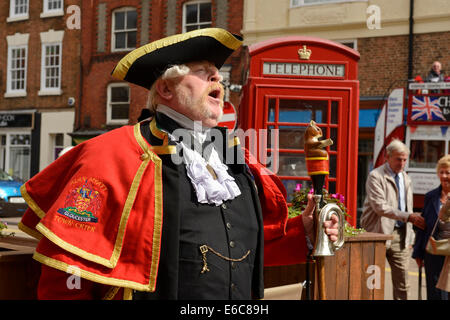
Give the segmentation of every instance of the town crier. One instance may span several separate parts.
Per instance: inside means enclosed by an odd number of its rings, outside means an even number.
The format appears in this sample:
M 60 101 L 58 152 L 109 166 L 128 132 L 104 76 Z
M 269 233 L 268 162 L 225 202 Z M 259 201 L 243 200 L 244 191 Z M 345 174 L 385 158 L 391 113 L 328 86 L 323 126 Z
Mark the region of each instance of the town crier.
M 24 231 L 40 239 L 33 257 L 42 264 L 37 297 L 43 299 L 240 299 L 263 298 L 263 265 L 305 262 L 308 238 L 313 243 L 312 216 L 314 205 L 312 199 L 302 216 L 288 220 L 286 193 L 280 180 L 259 164 L 226 129 L 217 127 L 223 108 L 223 90 L 219 69 L 232 52 L 241 46 L 242 38 L 220 28 L 207 28 L 168 37 L 140 47 L 123 57 L 111 73 L 113 78 L 127 81 L 149 89 L 149 106 L 152 116 L 134 125 L 124 126 L 79 144 L 24 184 L 22 193 L 29 206 L 19 226 Z M 337 220 L 325 221 L 328 237 L 335 242 L 337 231 Z

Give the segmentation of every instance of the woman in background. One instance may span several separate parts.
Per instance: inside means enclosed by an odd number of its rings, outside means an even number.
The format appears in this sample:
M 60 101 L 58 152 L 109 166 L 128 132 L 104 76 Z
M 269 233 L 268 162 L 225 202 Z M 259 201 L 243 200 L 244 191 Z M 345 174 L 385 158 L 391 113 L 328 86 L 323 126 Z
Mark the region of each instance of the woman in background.
M 444 262 L 445 256 L 433 255 L 426 252 L 425 248 L 434 226 L 438 218 L 439 212 L 443 204 L 447 201 L 450 190 L 450 155 L 446 155 L 439 160 L 437 164 L 437 172 L 440 182 L 440 186 L 432 190 L 425 195 L 424 207 L 422 213 L 426 223 L 426 230 L 417 229 L 416 238 L 412 257 L 415 259 L 420 269 L 423 265 L 425 268 L 427 291 L 427 300 L 448 300 L 448 292 L 440 289 L 436 287 Z M 439 231 L 437 227 L 434 236 L 437 239 Z

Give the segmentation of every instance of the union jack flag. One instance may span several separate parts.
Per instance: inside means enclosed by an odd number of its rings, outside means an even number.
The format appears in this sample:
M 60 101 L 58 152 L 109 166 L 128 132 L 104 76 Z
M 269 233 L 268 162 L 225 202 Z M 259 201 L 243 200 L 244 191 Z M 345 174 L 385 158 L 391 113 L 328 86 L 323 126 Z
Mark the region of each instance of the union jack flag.
M 413 96 L 412 107 L 412 111 L 411 120 L 439 121 L 447 121 L 443 114 L 439 102 L 439 97 L 423 96 Z

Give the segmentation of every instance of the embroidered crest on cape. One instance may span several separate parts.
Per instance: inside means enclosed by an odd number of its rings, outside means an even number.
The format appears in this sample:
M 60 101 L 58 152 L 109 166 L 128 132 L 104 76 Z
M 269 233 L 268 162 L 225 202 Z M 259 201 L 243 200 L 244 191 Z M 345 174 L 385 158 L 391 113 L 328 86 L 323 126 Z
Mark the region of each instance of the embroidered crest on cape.
M 106 186 L 101 182 L 94 178 L 81 177 L 71 181 L 72 187 L 67 196 L 65 202 L 65 207 L 57 210 L 58 213 L 76 221 L 85 222 L 91 222 L 95 223 L 98 222 L 97 212 L 102 208 L 102 197 L 101 190 L 106 190 Z

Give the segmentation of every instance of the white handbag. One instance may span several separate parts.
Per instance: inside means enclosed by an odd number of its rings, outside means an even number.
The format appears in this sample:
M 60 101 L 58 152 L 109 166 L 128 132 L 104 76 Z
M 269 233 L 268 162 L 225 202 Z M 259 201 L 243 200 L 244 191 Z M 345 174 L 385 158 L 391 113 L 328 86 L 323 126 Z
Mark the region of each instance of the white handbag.
M 434 226 L 426 246 L 426 251 L 431 254 L 436 255 L 449 256 L 450 254 L 450 238 L 440 240 L 436 240 L 433 236 L 434 233 L 438 223 L 439 223 L 439 219 L 438 217 Z

